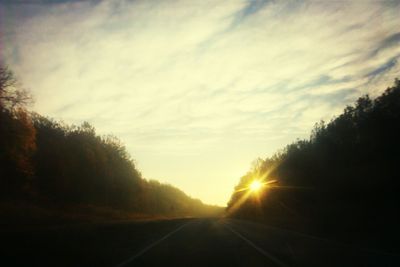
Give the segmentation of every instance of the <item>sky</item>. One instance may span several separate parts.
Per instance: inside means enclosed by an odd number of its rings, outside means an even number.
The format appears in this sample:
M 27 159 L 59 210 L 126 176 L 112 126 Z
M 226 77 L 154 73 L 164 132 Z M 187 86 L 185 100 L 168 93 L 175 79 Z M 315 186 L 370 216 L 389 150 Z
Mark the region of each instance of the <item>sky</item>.
M 389 1 L 367 0 L 347 1 L 251 0 L 106 0 L 81 1 L 77 0 L 0 0 L 0 61 L 11 68 L 25 88 L 29 89 L 35 100 L 32 110 L 71 124 L 80 124 L 84 121 L 90 122 L 100 134 L 112 134 L 118 136 L 126 146 L 138 168 L 146 179 L 154 179 L 177 186 L 191 196 L 210 204 L 225 205 L 240 177 L 246 173 L 255 159 L 267 157 L 298 138 L 307 138 L 314 124 L 322 119 L 328 121 L 363 94 L 377 95 L 393 83 L 394 79 L 400 76 L 400 0 Z

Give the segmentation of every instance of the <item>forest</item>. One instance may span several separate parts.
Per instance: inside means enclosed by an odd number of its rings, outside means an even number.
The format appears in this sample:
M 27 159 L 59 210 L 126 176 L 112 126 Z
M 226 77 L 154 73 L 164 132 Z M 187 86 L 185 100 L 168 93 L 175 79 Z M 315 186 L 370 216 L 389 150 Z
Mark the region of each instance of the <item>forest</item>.
M 87 121 L 78 126 L 68 124 L 28 111 L 26 107 L 32 101 L 28 92 L 22 89 L 11 70 L 4 66 L 0 66 L 0 208 L 3 224 L 7 221 L 11 224 L 18 222 L 26 223 L 30 221 L 52 219 L 64 220 L 97 217 L 118 219 L 125 218 L 165 216 L 169 217 L 202 216 L 214 215 L 222 212 L 221 208 L 204 204 L 199 200 L 190 197 L 180 190 L 168 184 L 162 184 L 154 180 L 146 180 L 138 170 L 133 160 L 120 140 L 113 136 L 98 136 L 94 128 Z
M 327 123 L 323 121 L 316 123 L 308 139 L 296 141 L 270 157 L 256 160 L 248 173 L 241 178 L 232 195 L 227 210 L 229 216 L 262 222 L 273 226 L 358 245 L 389 249 L 396 249 L 399 235 L 398 224 L 398 205 L 400 201 L 399 186 L 400 138 L 400 82 L 397 78 L 394 85 L 386 89 L 379 97 L 372 99 L 367 95 L 362 96 L 352 105 L 346 107 L 342 113 Z M 245 190 L 253 180 L 263 181 L 264 186 L 259 192 L 252 194 Z

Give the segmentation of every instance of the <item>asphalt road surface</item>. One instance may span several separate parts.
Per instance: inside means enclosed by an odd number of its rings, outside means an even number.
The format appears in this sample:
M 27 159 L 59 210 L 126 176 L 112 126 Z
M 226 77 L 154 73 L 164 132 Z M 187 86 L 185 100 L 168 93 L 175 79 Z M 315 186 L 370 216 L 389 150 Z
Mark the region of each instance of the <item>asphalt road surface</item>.
M 309 267 L 316 266 L 400 266 L 400 256 L 368 249 L 351 247 L 346 245 L 298 233 L 249 222 L 236 220 L 212 218 L 208 219 L 186 219 L 150 222 L 136 223 L 125 223 L 81 226 L 74 229 L 68 228 L 60 228 L 26 233 L 7 233 L 2 241 L 3 245 L 8 242 L 8 253 L 2 258 L 3 266 L 101 266 L 118 267 L 141 266 L 230 266 L 305 266 Z

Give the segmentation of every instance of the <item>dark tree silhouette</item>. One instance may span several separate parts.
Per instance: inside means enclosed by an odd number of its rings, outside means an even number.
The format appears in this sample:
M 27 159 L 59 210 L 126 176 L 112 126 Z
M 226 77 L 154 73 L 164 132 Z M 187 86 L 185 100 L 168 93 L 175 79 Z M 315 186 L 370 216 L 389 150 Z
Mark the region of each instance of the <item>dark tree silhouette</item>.
M 23 108 L 30 98 L 27 93 L 19 88 L 15 78 L 11 71 L 5 67 L 0 66 L 0 178 L 0 199 L 23 194 L 29 189 L 31 180 L 33 176 L 33 167 L 31 163 L 30 158 L 35 149 L 35 130 L 32 124 L 28 113 Z
M 23 106 L 31 101 L 31 97 L 27 92 L 27 91 L 19 87 L 16 79 L 13 73 L 6 67 L 0 65 L 0 109 L 6 109 L 4 108 L 11 109 L 19 106 Z
M 30 99 L 25 91 L 20 90 L 11 71 L 2 67 L 0 73 L 0 201 L 24 201 L 48 208 L 56 208 L 89 206 L 100 207 L 140 214 L 174 216 L 190 216 L 209 215 L 220 211 L 220 208 L 206 205 L 188 196 L 178 189 L 172 186 L 145 180 L 137 169 L 129 154 L 120 140 L 113 136 L 101 136 L 97 135 L 94 127 L 87 122 L 83 122 L 80 126 L 71 126 L 40 115 L 35 113 L 31 114 L 25 110 L 24 106 Z
M 265 160 L 241 179 L 236 189 L 244 188 L 254 177 L 267 177 L 267 179 L 276 179 L 277 183 L 267 187 L 256 202 L 250 197 L 240 205 L 236 205 L 247 192 L 240 191 L 232 195 L 228 209 L 232 216 L 262 221 L 281 227 L 285 227 L 354 243 L 376 246 L 394 247 L 399 233 L 397 216 L 398 204 L 400 200 L 398 192 L 398 164 L 400 160 L 400 141 L 399 137 L 400 113 L 400 81 L 396 80 L 394 86 L 389 88 L 380 96 L 373 100 L 367 95 L 360 97 L 353 106 L 346 107 L 342 114 L 327 123 L 322 121 L 316 124 L 308 140 L 299 140 L 287 146 L 284 150 Z

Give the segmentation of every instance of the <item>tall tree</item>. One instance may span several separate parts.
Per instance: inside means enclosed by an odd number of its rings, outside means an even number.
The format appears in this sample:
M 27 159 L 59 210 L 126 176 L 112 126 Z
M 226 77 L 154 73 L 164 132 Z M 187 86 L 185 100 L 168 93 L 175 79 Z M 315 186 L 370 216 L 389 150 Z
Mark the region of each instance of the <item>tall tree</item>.
M 30 99 L 29 95 L 18 87 L 16 80 L 12 72 L 6 67 L 0 66 L 0 189 L 2 197 L 8 197 L 31 190 L 31 185 L 34 174 L 33 166 L 31 161 L 31 157 L 36 148 L 35 139 L 36 132 L 29 115 L 24 108 L 25 105 Z

